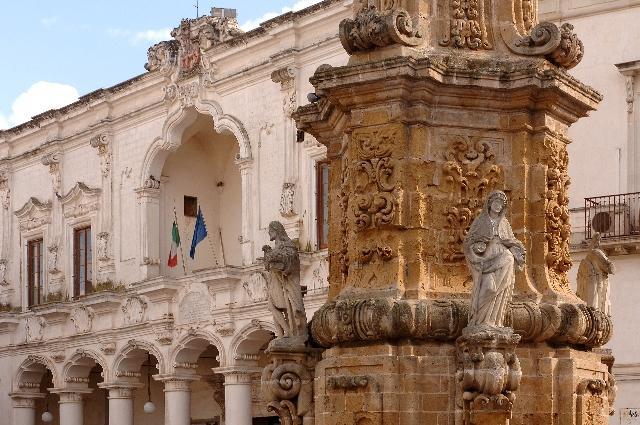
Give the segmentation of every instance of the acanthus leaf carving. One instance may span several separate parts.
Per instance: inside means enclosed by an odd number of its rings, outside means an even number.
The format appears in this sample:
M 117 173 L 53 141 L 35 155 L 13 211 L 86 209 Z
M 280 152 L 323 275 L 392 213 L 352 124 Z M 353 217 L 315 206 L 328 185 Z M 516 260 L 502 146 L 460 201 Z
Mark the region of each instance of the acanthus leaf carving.
M 390 46 L 396 44 L 407 46 L 416 46 L 422 43 L 422 36 L 417 25 L 415 25 L 411 16 L 406 10 L 399 8 L 390 8 L 381 12 L 373 4 L 360 10 L 353 19 L 346 19 L 341 22 L 339 30 L 340 39 L 345 50 L 350 54 Z
M 283 185 L 280 204 L 280 214 L 284 217 L 291 217 L 296 215 L 295 208 L 295 197 L 296 183 L 284 183 Z

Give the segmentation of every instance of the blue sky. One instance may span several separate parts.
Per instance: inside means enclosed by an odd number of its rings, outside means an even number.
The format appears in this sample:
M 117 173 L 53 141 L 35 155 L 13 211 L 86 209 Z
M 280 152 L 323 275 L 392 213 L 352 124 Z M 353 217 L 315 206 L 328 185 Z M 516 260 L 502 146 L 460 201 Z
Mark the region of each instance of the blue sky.
M 196 16 L 195 0 L 47 0 L 15 1 L 5 0 L 1 2 L 0 25 L 0 36 L 3 46 L 0 62 L 0 129 L 16 125 L 45 110 L 72 102 L 80 95 L 115 84 L 144 72 L 147 48 L 158 41 L 169 38 L 168 31 L 177 26 L 182 18 Z M 200 14 L 208 13 L 213 6 L 238 9 L 238 21 L 244 29 L 249 29 L 258 23 L 293 9 L 298 10 L 321 0 L 199 0 Z

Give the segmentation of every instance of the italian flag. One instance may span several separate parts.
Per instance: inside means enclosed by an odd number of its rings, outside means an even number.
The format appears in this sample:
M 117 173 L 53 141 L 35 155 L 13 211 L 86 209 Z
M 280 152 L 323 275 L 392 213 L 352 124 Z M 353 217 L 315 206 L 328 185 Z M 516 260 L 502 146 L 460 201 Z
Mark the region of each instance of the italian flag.
M 167 263 L 170 268 L 176 267 L 178 263 L 178 248 L 180 245 L 180 237 L 177 223 L 174 219 L 172 230 L 172 241 L 168 261 Z

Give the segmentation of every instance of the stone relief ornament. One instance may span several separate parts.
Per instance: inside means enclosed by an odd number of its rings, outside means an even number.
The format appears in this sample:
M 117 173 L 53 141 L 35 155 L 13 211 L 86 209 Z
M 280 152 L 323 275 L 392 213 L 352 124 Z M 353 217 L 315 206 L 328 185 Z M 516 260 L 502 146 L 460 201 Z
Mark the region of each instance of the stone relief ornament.
M 503 168 L 497 164 L 496 157 L 492 149 L 491 139 L 469 137 L 460 135 L 447 136 L 448 145 L 445 155 L 446 162 L 442 169 L 443 179 L 442 190 L 449 193 L 452 205 L 445 210 L 448 236 L 443 252 L 444 261 L 453 262 L 464 259 L 464 254 L 462 246 L 473 219 L 481 212 L 482 202 L 489 193 L 502 185 L 504 176 Z
M 525 264 L 526 251 L 523 244 L 516 239 L 506 217 L 507 207 L 507 198 L 505 192 L 495 191 L 490 194 L 481 213 L 474 221 L 464 243 L 465 256 L 474 282 L 469 315 L 469 327 L 480 326 L 499 327 L 503 326 L 508 306 L 511 300 L 515 283 L 515 268 L 522 270 Z
M 101 232 L 97 235 L 96 246 L 97 255 L 98 260 L 105 261 L 110 259 L 109 250 L 109 246 L 110 234 L 107 232 Z
M 59 195 L 61 188 L 61 168 L 60 170 L 61 155 L 58 151 L 44 156 L 41 161 L 43 165 L 49 167 L 49 171 L 51 175 L 52 181 L 52 188 L 54 192 Z
M 248 281 L 242 283 L 242 285 L 249 298 L 253 302 L 260 302 L 264 301 L 268 299 L 267 288 L 267 281 L 265 277 L 262 273 L 254 273 L 249 277 Z
M 0 259 L 0 286 L 8 286 L 9 284 L 6 279 L 7 269 L 7 260 L 3 259 Z
M 361 132 L 353 136 L 356 147 L 357 157 L 351 165 L 350 174 L 354 184 L 355 198 L 348 201 L 353 209 L 355 229 L 358 232 L 390 224 L 394 221 L 398 202 L 394 192 L 396 188 L 395 161 L 391 156 L 392 152 L 393 141 L 397 136 L 397 130 L 377 130 L 366 132 Z
M 198 40 L 200 49 L 204 51 L 214 46 L 224 42 L 230 39 L 244 34 L 240 27 L 235 14 L 217 14 L 218 9 L 214 9 L 212 16 L 206 16 L 197 20 L 198 24 L 200 28 L 198 32 Z
M 10 204 L 11 191 L 9 185 L 9 180 L 7 172 L 0 172 L 0 201 L 2 204 L 2 206 L 5 210 L 9 208 Z
M 89 332 L 92 328 L 92 324 L 94 313 L 92 309 L 88 307 L 84 306 L 80 306 L 71 311 L 70 319 L 74 326 L 76 333 L 80 334 Z
M 581 262 L 579 266 L 577 278 L 577 294 L 588 306 L 597 310 L 607 315 L 611 315 L 610 287 L 609 282 L 609 275 L 615 274 L 615 266 L 600 247 L 601 234 L 596 233 L 590 243 L 590 249 L 586 256 Z
M 263 246 L 265 270 L 269 273 L 265 278 L 267 283 L 268 307 L 273 315 L 278 338 L 284 339 L 292 344 L 304 346 L 308 338 L 306 314 L 302 296 L 302 288 L 300 284 L 300 261 L 297 247 L 289 237 L 284 227 L 280 222 L 275 221 L 270 223 L 268 229 L 270 240 L 276 242 L 273 248 L 267 245 Z
M 493 49 L 491 25 L 486 21 L 491 19 L 491 1 L 487 0 L 449 0 L 450 14 L 450 26 L 448 34 L 439 42 L 443 46 L 450 46 L 458 48 L 468 48 L 473 50 L 484 49 Z
M 545 146 L 547 154 L 546 163 L 547 167 L 546 178 L 547 184 L 545 214 L 547 250 L 546 262 L 552 277 L 556 281 L 554 285 L 568 287 L 566 272 L 570 270 L 573 264 L 570 255 L 569 239 L 571 231 L 569 207 L 569 188 L 571 180 L 568 174 L 568 164 L 569 158 L 566 146 L 563 142 L 547 140 Z
M 153 46 L 148 49 L 148 61 L 144 67 L 147 71 L 152 72 L 160 70 L 164 72 L 172 72 L 177 63 L 179 44 L 178 40 L 172 40 L 168 41 L 163 41 Z
M 189 19 L 183 19 L 178 27 L 171 32 L 171 36 L 175 38 L 179 42 L 178 57 L 178 66 L 181 78 L 187 76 L 199 67 L 201 58 L 200 46 L 198 44 L 198 39 L 192 35 L 191 25 L 192 21 Z
M 520 385 L 522 374 L 519 360 L 515 353 L 515 349 L 521 337 L 515 334 L 508 328 L 496 328 L 492 330 L 485 329 L 481 332 L 464 333 L 456 342 L 458 363 L 457 378 L 462 395 L 463 405 L 463 424 L 508 423 L 516 397 L 515 393 Z
M 124 323 L 128 325 L 138 324 L 143 322 L 145 314 L 147 307 L 147 303 L 139 297 L 135 296 L 136 297 L 129 297 L 124 303 L 121 308 L 123 313 Z
M 295 195 L 296 183 L 284 183 L 283 185 L 280 204 L 280 214 L 284 217 L 291 217 L 296 215 L 295 208 Z
M 419 29 L 408 12 L 404 9 L 388 7 L 388 9 L 380 11 L 374 4 L 359 10 L 354 19 L 345 19 L 340 24 L 339 31 L 340 39 L 344 48 L 350 55 L 360 52 L 390 46 L 395 44 L 407 46 L 417 46 L 423 42 Z
M 58 264 L 58 244 L 53 244 L 48 247 L 47 266 L 48 272 L 54 274 L 59 273 Z
M 35 198 L 30 198 L 21 209 L 15 212 L 16 217 L 18 218 L 20 229 L 22 231 L 29 231 L 43 227 L 51 222 L 51 202 L 42 202 Z
M 26 319 L 26 343 L 36 342 L 41 342 L 44 338 L 44 334 L 45 328 L 47 324 L 44 318 L 37 316 L 33 316 Z
M 64 196 L 59 198 L 63 208 L 63 214 L 65 218 L 74 218 L 86 216 L 90 213 L 98 210 L 99 206 L 99 200 L 101 192 L 101 189 L 97 188 L 90 188 L 85 184 L 81 182 L 77 182 L 75 186 Z

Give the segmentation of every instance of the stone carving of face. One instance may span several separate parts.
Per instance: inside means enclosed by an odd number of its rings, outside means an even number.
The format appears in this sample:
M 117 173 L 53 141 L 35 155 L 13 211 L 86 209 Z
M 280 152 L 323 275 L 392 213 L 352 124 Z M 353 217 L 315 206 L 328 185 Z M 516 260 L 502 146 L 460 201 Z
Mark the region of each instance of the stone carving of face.
M 496 199 L 492 200 L 490 208 L 493 213 L 497 214 L 501 213 L 504 207 L 504 204 L 502 200 L 498 198 L 494 198 Z
M 274 228 L 270 226 L 268 230 L 269 235 L 270 237 L 270 241 L 272 241 L 276 240 L 277 236 L 277 232 Z

